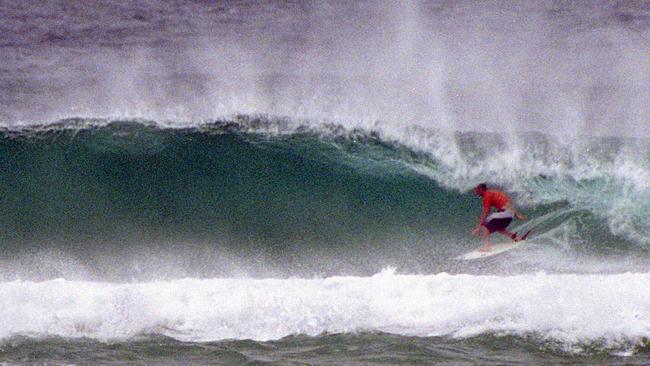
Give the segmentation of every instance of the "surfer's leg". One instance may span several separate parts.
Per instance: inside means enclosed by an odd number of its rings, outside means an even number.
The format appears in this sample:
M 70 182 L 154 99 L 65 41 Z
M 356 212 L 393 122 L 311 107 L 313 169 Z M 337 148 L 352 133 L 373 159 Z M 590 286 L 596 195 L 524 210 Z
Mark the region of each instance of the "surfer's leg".
M 479 248 L 479 251 L 486 252 L 486 251 L 490 251 L 492 247 L 492 245 L 489 238 L 491 233 L 487 227 L 483 225 L 481 228 L 482 233 L 483 237 L 483 243 L 484 243 L 483 247 Z
M 516 233 L 508 232 L 507 228 L 512 221 L 512 217 L 497 217 L 499 218 L 494 218 L 487 222 L 486 227 L 487 225 L 491 232 L 498 232 L 503 235 L 511 238 L 515 241 L 519 241 L 521 239 L 518 238 Z
M 516 232 L 511 232 L 506 229 L 502 229 L 497 231 L 499 232 L 499 233 L 512 239 L 516 242 L 522 240 L 521 237 L 518 236 Z

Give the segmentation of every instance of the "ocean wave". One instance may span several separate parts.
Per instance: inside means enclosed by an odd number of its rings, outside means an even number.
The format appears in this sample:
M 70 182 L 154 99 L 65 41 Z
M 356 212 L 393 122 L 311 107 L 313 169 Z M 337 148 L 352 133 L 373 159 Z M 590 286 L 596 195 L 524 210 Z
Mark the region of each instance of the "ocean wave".
M 330 184 L 320 179 L 303 180 L 305 174 L 333 174 L 340 180 L 344 176 L 357 176 L 346 191 L 358 191 L 364 185 L 373 190 L 382 189 L 371 179 L 390 180 L 398 184 L 399 179 L 413 180 L 415 176 L 426 177 L 453 194 L 469 192 L 476 183 L 483 181 L 496 185 L 514 195 L 518 204 L 531 208 L 567 204 L 575 211 L 587 211 L 596 218 L 592 225 L 607 227 L 605 241 L 627 241 L 644 248 L 650 244 L 650 226 L 646 219 L 650 213 L 650 144 L 644 139 L 577 137 L 564 139 L 539 133 L 499 134 L 449 132 L 414 128 L 392 129 L 379 123 L 371 130 L 349 129 L 337 124 L 258 115 L 239 115 L 232 118 L 188 125 L 177 123 L 172 127 L 164 123 L 141 120 L 116 121 L 101 119 L 72 119 L 50 124 L 5 130 L 3 144 L 9 157 L 25 154 L 24 146 L 30 146 L 29 155 L 17 161 L 7 160 L 7 169 L 18 175 L 33 172 L 38 176 L 68 165 L 74 175 L 96 174 L 117 184 L 150 184 L 156 187 L 155 180 L 165 178 L 188 187 L 201 182 L 202 190 L 211 189 L 204 185 L 239 179 L 258 182 L 256 189 L 271 190 L 274 185 L 292 183 L 297 191 L 305 191 L 309 185 Z M 143 165 L 139 171 L 133 170 L 138 163 L 134 159 L 157 164 L 155 171 Z M 363 199 L 336 191 L 336 200 Z M 172 171 L 185 171 L 195 181 L 183 183 L 184 178 Z M 279 182 L 258 180 L 263 176 L 282 177 Z M 41 163 L 22 166 L 28 157 Z M 433 189 L 420 181 L 414 189 Z M 237 171 L 251 164 L 263 169 L 245 169 L 244 173 Z M 421 193 L 416 199 L 426 202 L 430 198 Z M 98 182 L 86 182 L 92 192 Z M 53 189 L 70 190 L 71 183 Z M 379 213 L 381 206 L 367 208 Z M 405 192 L 403 197 L 394 197 L 398 202 L 409 195 Z M 163 197 L 149 197 L 155 202 Z M 385 192 L 388 204 L 391 193 Z M 28 184 L 44 184 L 35 181 Z
M 143 334 L 159 334 L 185 341 L 212 341 L 228 339 L 272 340 L 295 334 L 315 335 L 326 333 L 383 332 L 405 335 L 465 338 L 488 334 L 530 337 L 560 343 L 568 350 L 589 346 L 617 349 L 632 347 L 650 335 L 650 299 L 647 295 L 650 277 L 647 273 L 628 273 L 612 275 L 554 275 L 542 273 L 505 277 L 438 274 L 434 275 L 398 275 L 389 269 L 370 277 L 334 277 L 319 279 L 192 279 L 122 284 L 58 280 L 42 282 L 14 281 L 0 284 L 1 338 L 6 339 L 17 335 L 38 336 L 86 337 L 100 340 L 127 339 Z

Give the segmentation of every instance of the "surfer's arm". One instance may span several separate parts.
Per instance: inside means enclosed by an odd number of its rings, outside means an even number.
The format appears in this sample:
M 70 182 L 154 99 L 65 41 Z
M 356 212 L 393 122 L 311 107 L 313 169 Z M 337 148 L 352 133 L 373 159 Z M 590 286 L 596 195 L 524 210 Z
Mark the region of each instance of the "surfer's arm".
M 486 218 L 489 211 L 489 206 L 484 206 L 484 207 L 480 216 L 478 224 L 474 230 L 473 231 L 474 235 L 478 235 L 481 227 Z
M 478 228 L 480 229 L 481 226 L 487 217 L 487 216 L 489 212 L 489 207 L 484 207 L 480 216 L 479 221 L 477 227 Z
M 508 203 L 506 207 L 506 208 L 514 213 L 516 218 L 520 220 L 525 220 L 527 219 L 525 215 L 524 215 L 516 209 L 514 207 L 511 203 Z

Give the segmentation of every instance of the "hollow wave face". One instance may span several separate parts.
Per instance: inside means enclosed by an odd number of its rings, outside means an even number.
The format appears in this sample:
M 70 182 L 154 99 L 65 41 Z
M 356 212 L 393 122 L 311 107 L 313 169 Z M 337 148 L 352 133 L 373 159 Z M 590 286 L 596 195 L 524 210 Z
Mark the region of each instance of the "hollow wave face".
M 216 121 L 188 128 L 171 128 L 147 121 L 67 120 L 58 124 L 4 131 L 2 141 L 4 165 L 3 238 L 12 257 L 3 268 L 5 278 L 47 278 L 63 276 L 67 278 L 145 279 L 234 275 L 275 276 L 353 274 L 373 274 L 389 264 L 415 272 L 475 270 L 484 273 L 506 273 L 535 270 L 592 272 L 634 270 L 646 266 L 649 233 L 648 144 L 644 139 L 592 138 L 566 140 L 537 133 L 507 136 L 478 133 L 452 133 L 412 129 L 399 136 L 376 130 L 348 130 L 334 123 L 318 127 L 286 119 L 241 116 L 231 120 Z M 514 223 L 515 230 L 534 230 L 533 251 L 505 266 L 470 268 L 447 260 L 477 244 L 468 235 L 480 210 L 480 200 L 471 194 L 471 188 L 482 180 L 508 191 L 530 220 Z

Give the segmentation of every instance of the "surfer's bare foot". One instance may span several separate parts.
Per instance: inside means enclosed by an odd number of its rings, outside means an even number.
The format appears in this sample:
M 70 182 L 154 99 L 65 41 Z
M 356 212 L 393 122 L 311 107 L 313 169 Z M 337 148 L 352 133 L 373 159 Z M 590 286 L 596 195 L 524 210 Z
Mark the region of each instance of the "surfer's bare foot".
M 480 248 L 479 247 L 479 252 L 487 252 L 491 251 L 492 246 L 490 245 L 486 246 L 484 246 Z

